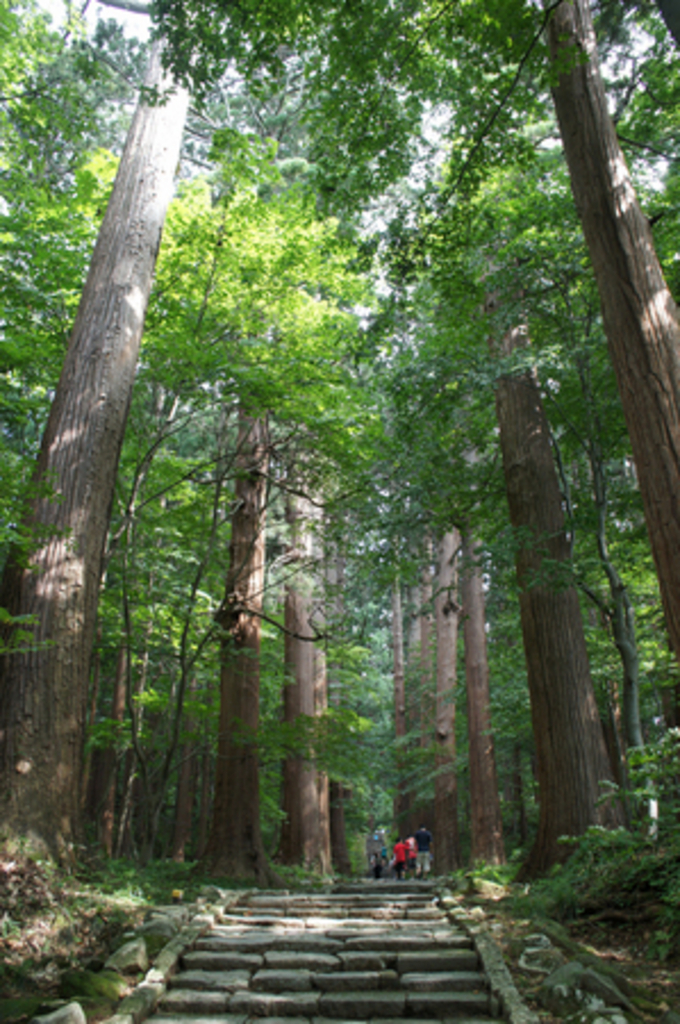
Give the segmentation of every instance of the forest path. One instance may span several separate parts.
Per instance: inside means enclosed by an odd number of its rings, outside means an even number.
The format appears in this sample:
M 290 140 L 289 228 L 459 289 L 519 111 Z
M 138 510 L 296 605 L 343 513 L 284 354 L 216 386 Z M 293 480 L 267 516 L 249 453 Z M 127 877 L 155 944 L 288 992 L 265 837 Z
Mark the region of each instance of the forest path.
M 407 881 L 338 886 L 330 892 L 305 894 L 265 892 L 245 896 L 182 957 L 181 970 L 173 978 L 149 1024 L 306 1024 L 370 1021 L 385 1024 L 406 1019 L 412 1024 L 440 1019 L 463 1024 L 485 1024 L 498 1015 L 504 1000 L 488 969 L 473 936 L 450 919 L 437 894 L 435 883 Z M 504 1015 L 513 1021 L 528 1020 L 534 1015 L 506 1011 Z

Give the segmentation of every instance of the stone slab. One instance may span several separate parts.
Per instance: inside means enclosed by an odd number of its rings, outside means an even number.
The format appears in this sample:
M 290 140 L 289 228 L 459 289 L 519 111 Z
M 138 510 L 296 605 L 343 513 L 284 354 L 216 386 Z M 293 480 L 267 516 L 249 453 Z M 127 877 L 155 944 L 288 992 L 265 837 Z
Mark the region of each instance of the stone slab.
M 418 952 L 407 952 L 398 954 L 396 962 L 397 968 L 400 974 L 447 971 L 476 971 L 479 966 L 479 958 L 477 952 L 473 949 L 467 950 L 433 950 Z
M 195 949 L 200 951 L 245 953 L 246 952 L 263 952 L 270 948 L 276 939 L 275 934 L 269 933 L 263 936 L 249 935 L 236 935 L 229 937 L 219 935 L 200 939 L 195 943 Z
M 230 997 L 229 992 L 201 991 L 188 989 L 172 989 L 164 995 L 160 1002 L 159 1007 L 163 1013 L 188 1014 L 200 1014 L 207 1015 L 225 1013 L 227 1009 L 227 1002 Z
M 345 945 L 346 951 L 362 951 L 409 952 L 424 951 L 431 948 L 432 940 L 424 936 L 417 936 L 392 934 L 377 935 L 363 935 L 347 939 Z
M 406 1007 L 409 1016 L 439 1017 L 458 1016 L 464 1013 L 473 1013 L 481 1014 L 489 1012 L 489 996 L 487 992 L 436 992 L 422 993 L 408 992 L 406 996 Z
M 222 971 L 246 969 L 244 970 L 255 970 L 262 966 L 264 959 L 263 955 L 231 952 L 191 951 L 186 953 L 182 957 L 182 965 L 186 970 L 196 969 Z
M 396 957 L 392 955 L 384 955 L 377 952 L 342 952 L 337 955 L 342 965 L 344 971 L 380 971 L 393 968 L 396 964 Z
M 310 970 L 297 968 L 293 969 L 265 969 L 260 970 L 253 975 L 251 985 L 252 991 L 279 992 L 283 991 L 294 992 L 312 991 L 311 974 Z
M 343 949 L 343 943 L 336 939 L 326 938 L 325 936 L 304 932 L 299 934 L 290 934 L 275 937 L 271 947 L 277 951 L 286 950 L 290 951 L 334 953 Z
M 170 988 L 180 988 L 195 989 L 205 991 L 232 992 L 248 988 L 252 972 L 245 970 L 230 970 L 226 971 L 195 969 L 181 972 L 170 979 Z
M 355 1019 L 367 1020 L 372 1017 L 393 1017 L 402 1015 L 406 1004 L 406 996 L 400 992 L 383 991 L 361 992 L 355 992 L 324 993 L 319 1000 L 319 1010 L 321 1015 L 334 1018 Z
M 245 1024 L 246 1020 L 246 1015 L 224 1014 L 214 1014 L 203 1016 L 199 1014 L 194 1014 L 191 1018 L 191 1024 Z M 167 1014 L 163 1013 L 162 1015 L 155 1015 L 149 1018 L 146 1024 L 188 1024 L 186 1016 Z
M 345 971 L 327 974 L 321 973 L 315 974 L 313 980 L 315 986 L 325 992 L 338 992 L 376 990 L 381 988 L 381 972 L 377 971 Z M 398 981 L 398 977 L 394 971 L 394 976 Z
M 437 971 L 434 972 L 406 973 L 401 975 L 401 984 L 407 990 L 417 992 L 457 991 L 480 991 L 486 988 L 484 976 L 479 971 Z
M 317 1011 L 319 996 L 319 992 L 282 992 L 277 994 L 261 992 L 242 992 L 230 997 L 229 1008 L 231 1012 L 240 1013 L 245 1013 L 250 1016 L 268 1017 L 313 1016 Z
M 322 971 L 327 972 L 342 969 L 345 953 L 338 956 L 324 953 L 287 951 L 271 951 L 264 954 L 264 965 L 270 969 L 287 970 L 304 969 L 312 971 Z

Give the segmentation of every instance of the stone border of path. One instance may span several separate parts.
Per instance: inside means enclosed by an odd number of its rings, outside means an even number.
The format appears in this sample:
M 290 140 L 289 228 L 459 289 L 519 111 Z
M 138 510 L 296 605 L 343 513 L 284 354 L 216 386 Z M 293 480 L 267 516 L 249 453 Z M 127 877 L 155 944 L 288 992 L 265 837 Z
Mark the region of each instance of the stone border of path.
M 209 897 L 189 906 L 181 905 L 168 908 L 166 916 L 162 907 L 152 909 L 147 916 L 149 920 L 175 916 L 174 911 L 183 910 L 185 922 L 174 937 L 161 948 L 144 978 L 131 993 L 122 999 L 114 1015 L 105 1020 L 101 1024 L 140 1024 L 154 1013 L 159 1002 L 166 990 L 168 981 L 177 969 L 181 956 L 236 903 L 249 891 L 245 890 L 230 891 L 220 890 L 215 892 L 220 906 L 212 905 Z M 29 1024 L 86 1024 L 86 1018 L 77 999 L 48 1014 L 34 1017 Z M 137 934 L 143 936 L 144 924 Z
M 510 1024 L 540 1024 L 540 1017 L 528 1008 L 522 999 L 514 983 L 511 975 L 505 963 L 501 949 L 491 935 L 485 925 L 473 921 L 449 890 L 443 889 L 440 894 L 441 904 L 451 922 L 464 929 L 473 938 L 485 972 L 488 978 L 491 997 L 491 1012 L 493 1017 L 501 1017 Z

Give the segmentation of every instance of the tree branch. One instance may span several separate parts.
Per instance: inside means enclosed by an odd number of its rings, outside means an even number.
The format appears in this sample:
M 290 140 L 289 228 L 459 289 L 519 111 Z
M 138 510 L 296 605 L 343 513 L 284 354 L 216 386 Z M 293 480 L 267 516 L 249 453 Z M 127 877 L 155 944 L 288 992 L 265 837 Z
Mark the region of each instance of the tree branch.
M 136 0 L 98 0 L 102 5 L 138 14 L 150 15 L 151 11 L 150 5 Z

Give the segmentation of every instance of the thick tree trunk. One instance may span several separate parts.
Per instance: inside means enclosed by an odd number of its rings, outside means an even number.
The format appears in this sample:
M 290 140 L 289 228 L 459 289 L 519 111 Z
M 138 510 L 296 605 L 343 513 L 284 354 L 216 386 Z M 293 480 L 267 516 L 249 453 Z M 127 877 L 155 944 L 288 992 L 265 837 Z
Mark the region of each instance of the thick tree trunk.
M 437 593 L 435 598 L 436 650 L 436 706 L 435 729 L 436 763 L 434 820 L 435 853 L 438 873 L 447 873 L 460 867 L 457 795 L 455 732 L 455 696 L 459 607 L 457 601 L 457 559 L 461 536 L 456 529 L 446 532 L 439 545 L 438 558 Z
M 130 400 L 145 312 L 179 152 L 188 99 L 186 92 L 177 90 L 163 106 L 140 104 L 132 122 L 109 204 L 100 230 L 34 476 L 37 497 L 30 507 L 27 522 L 38 542 L 27 564 L 19 557 L 10 561 L 3 576 L 0 603 L 14 615 L 34 615 L 35 647 L 25 653 L 4 656 L 0 670 L 0 812 L 5 832 L 28 837 L 57 856 L 70 859 L 79 831 L 79 788 L 90 659 L 93 641 L 103 548 L 108 527 L 117 466 Z M 152 54 L 146 85 L 159 86 L 162 82 L 159 46 Z
M 608 110 L 596 52 L 596 42 L 588 0 L 565 1 L 552 13 L 548 35 L 553 66 L 562 68 L 553 95 L 575 200 L 599 289 L 606 334 L 629 431 L 669 633 L 676 656 L 680 657 L 680 338 L 676 307 L 662 275 L 647 220 L 641 212 Z
M 299 562 L 296 582 L 286 587 L 285 600 L 285 622 L 286 630 L 284 655 L 287 675 L 284 693 L 284 721 L 293 726 L 300 716 L 313 717 L 317 711 L 314 634 L 311 621 L 313 609 L 312 593 L 314 589 L 310 566 L 313 555 L 310 527 L 311 504 L 290 498 L 287 515 L 291 530 L 290 562 Z M 279 858 L 283 864 L 302 864 L 307 867 L 321 866 L 326 850 L 325 838 L 321 833 L 320 796 L 318 773 L 310 756 L 290 755 L 284 762 L 282 803 L 286 818 L 282 825 Z
M 502 822 L 490 709 L 489 671 L 487 655 L 485 606 L 482 577 L 477 555 L 478 546 L 468 534 L 464 541 L 465 570 L 462 583 L 462 599 L 464 623 L 465 664 L 467 699 L 471 816 L 471 861 L 498 864 L 505 863 Z
M 535 845 L 523 870 L 524 877 L 533 877 L 567 858 L 571 849 L 560 842 L 560 836 L 578 836 L 593 824 L 612 825 L 621 821 L 618 811 L 609 804 L 599 804 L 600 783 L 613 781 L 591 679 L 578 598 L 570 579 L 570 550 L 564 527 L 562 503 L 550 442 L 549 430 L 535 376 L 528 372 L 498 380 L 496 402 L 510 519 L 521 543 L 516 556 L 522 627 L 536 749 L 540 807 L 539 827 Z M 506 350 L 525 343 L 521 330 L 514 330 L 506 338 Z
M 283 864 L 312 866 L 319 856 L 319 809 L 317 787 L 317 773 L 312 763 L 301 755 L 290 755 L 284 762 L 282 804 L 286 817 L 282 825 L 279 858 Z M 314 648 L 310 623 L 310 601 L 290 585 L 285 594 L 285 648 L 286 680 L 284 691 L 284 721 L 293 726 L 301 714 L 312 718 L 315 712 L 314 687 Z
M 241 410 L 237 461 L 239 472 L 237 479 L 230 546 L 230 568 L 227 576 L 225 599 L 218 619 L 222 628 L 220 718 L 212 827 L 204 859 L 213 874 L 249 879 L 265 884 L 272 882 L 273 874 L 267 862 L 261 834 L 257 742 L 259 710 L 261 621 L 259 615 L 262 609 L 265 560 L 266 474 L 268 462 L 268 433 L 265 419 L 250 417 Z

